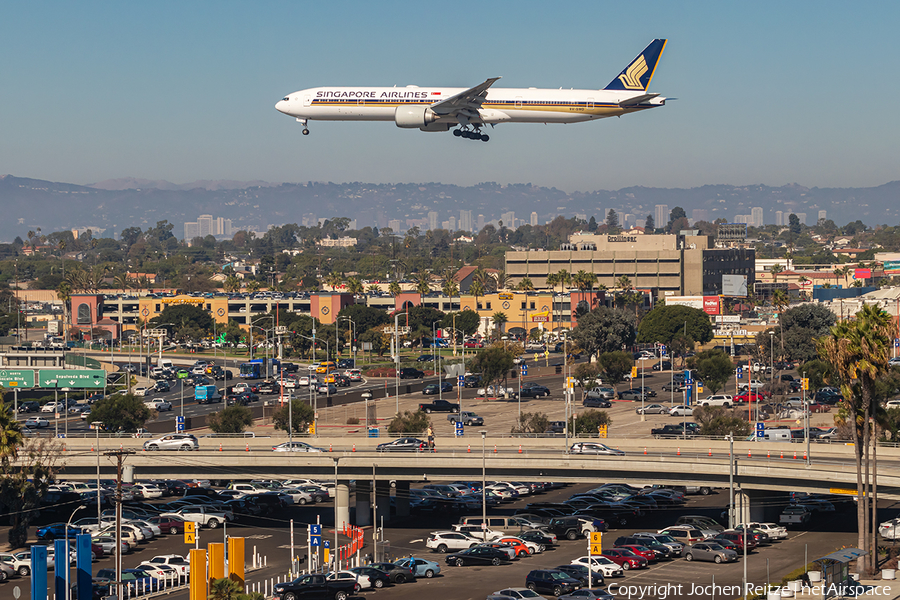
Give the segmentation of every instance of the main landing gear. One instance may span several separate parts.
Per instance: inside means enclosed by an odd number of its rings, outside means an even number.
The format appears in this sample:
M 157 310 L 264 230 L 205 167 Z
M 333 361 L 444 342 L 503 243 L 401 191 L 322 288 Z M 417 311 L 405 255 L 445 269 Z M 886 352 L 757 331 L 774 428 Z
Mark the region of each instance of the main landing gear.
M 474 140 L 480 140 L 486 142 L 491 138 L 486 134 L 482 134 L 480 130 L 476 130 L 472 131 L 467 129 L 454 129 L 453 132 L 454 136 L 461 137 Z

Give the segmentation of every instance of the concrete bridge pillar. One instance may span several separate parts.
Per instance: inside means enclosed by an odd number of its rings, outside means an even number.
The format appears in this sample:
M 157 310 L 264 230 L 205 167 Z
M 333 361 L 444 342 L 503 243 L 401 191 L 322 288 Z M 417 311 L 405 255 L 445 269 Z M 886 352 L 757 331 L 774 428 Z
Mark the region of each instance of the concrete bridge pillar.
M 766 490 L 742 489 L 735 489 L 735 523 L 760 522 L 778 522 L 779 516 L 784 507 L 790 502 L 790 496 L 788 492 L 782 492 Z
M 390 482 L 386 480 L 377 480 L 375 484 L 376 520 L 375 527 L 380 526 L 382 521 L 389 521 L 391 513 L 390 509 L 391 505 L 390 486 Z
M 345 480 L 339 480 L 336 485 L 334 502 L 335 510 L 335 526 L 339 528 L 346 524 L 350 524 L 349 503 L 349 481 Z
M 372 524 L 371 496 L 372 492 L 372 482 L 367 480 L 356 479 L 356 525 L 360 527 L 368 526 Z
M 396 517 L 405 517 L 410 515 L 410 496 L 409 492 L 410 488 L 410 481 L 398 481 L 396 482 L 395 495 L 395 501 Z

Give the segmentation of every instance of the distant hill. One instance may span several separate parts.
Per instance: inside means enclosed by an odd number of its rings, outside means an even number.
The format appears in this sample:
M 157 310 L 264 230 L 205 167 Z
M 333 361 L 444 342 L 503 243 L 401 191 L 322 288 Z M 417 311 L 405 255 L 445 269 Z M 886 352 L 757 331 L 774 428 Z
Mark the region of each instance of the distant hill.
M 794 184 L 779 187 L 715 185 L 686 189 L 634 187 L 611 191 L 604 190 L 571 193 L 524 184 L 485 183 L 467 187 L 435 183 L 384 184 L 350 183 L 285 183 L 218 181 L 198 181 L 186 184 L 125 178 L 84 186 L 8 176 L 0 176 L 0 200 L 5 218 L 0 221 L 0 240 L 10 240 L 40 226 L 43 232 L 79 227 L 101 227 L 118 233 L 131 226 L 146 228 L 164 219 L 175 224 L 175 235 L 183 235 L 182 224 L 204 214 L 231 219 L 235 227 L 264 229 L 271 224 L 302 223 L 304 219 L 344 216 L 356 219 L 359 227 L 380 224 L 399 218 L 405 229 L 406 220 L 427 219 L 430 211 L 438 212 L 438 225 L 452 216 L 459 220 L 461 210 L 472 210 L 473 226 L 481 213 L 486 222 L 500 218 L 501 214 L 513 210 L 518 224 L 528 221 L 533 210 L 542 224 L 560 214 L 570 217 L 580 213 L 603 222 L 609 209 L 635 215 L 640 225 L 658 204 L 683 207 L 690 217 L 694 209 L 702 210 L 706 219 L 726 218 L 730 223 L 736 215 L 750 215 L 752 207 L 763 207 L 765 223 L 774 223 L 775 211 L 807 213 L 806 223 L 815 224 L 819 210 L 827 210 L 827 217 L 840 225 L 859 219 L 869 225 L 900 223 L 900 180 L 871 188 L 809 188 Z

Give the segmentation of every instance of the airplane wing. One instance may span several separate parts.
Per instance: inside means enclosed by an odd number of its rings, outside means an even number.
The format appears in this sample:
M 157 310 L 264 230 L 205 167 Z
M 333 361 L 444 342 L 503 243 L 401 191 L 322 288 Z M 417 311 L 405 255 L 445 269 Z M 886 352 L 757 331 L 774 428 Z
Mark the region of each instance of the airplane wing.
M 457 115 L 461 114 L 468 117 L 476 117 L 478 111 L 485 99 L 487 91 L 500 77 L 488 78 L 485 82 L 450 97 L 442 100 L 431 105 L 431 110 L 438 115 L 444 116 Z

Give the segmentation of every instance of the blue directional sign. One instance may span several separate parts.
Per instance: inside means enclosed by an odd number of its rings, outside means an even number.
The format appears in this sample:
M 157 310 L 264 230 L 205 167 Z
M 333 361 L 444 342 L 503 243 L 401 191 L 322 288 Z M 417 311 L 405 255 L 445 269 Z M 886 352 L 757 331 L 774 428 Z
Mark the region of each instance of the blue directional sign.
M 321 545 L 321 536 L 311 536 L 310 539 L 310 545 L 313 547 L 320 547 Z
M 895 338 L 894 341 L 894 347 L 900 347 L 900 338 Z
M 464 435 L 464 425 L 461 421 L 456 421 L 455 424 L 455 433 L 456 437 L 463 437 Z
M 761 422 L 757 422 L 756 425 L 756 437 L 760 438 L 764 437 L 765 431 L 765 423 Z
M 464 376 L 460 375 L 462 376 L 458 376 L 458 386 L 462 387 L 463 385 L 464 387 Z
M 327 549 L 331 547 L 330 541 L 329 540 L 325 540 L 323 543 L 323 547 Z
M 179 432 L 183 432 L 185 429 L 185 424 L 184 417 L 182 416 L 177 416 L 176 419 L 176 430 Z
M 660 345 L 660 356 L 662 357 L 666 357 L 667 355 L 667 347 L 664 345 Z
M 321 524 L 312 524 L 309 526 L 310 544 L 311 546 L 318 547 L 322 545 L 321 530 Z
M 310 533 L 311 535 L 320 536 L 321 534 L 321 524 L 311 524 L 310 527 Z
M 523 363 L 521 366 L 521 374 L 522 376 L 526 376 L 528 372 L 527 365 Z

